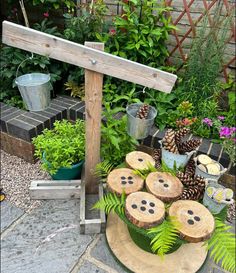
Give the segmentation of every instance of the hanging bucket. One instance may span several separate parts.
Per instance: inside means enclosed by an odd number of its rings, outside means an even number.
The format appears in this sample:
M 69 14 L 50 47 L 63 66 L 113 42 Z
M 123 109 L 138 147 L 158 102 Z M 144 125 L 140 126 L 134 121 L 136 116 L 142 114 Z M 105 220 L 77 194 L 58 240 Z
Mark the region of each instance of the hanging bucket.
M 16 78 L 15 81 L 16 85 L 17 85 L 21 95 L 29 111 L 41 111 L 48 107 L 50 103 L 50 91 L 52 90 L 52 86 L 50 82 L 50 76 L 49 74 L 37 73 L 32 73 L 30 74 L 26 74 Z
M 136 103 L 128 106 L 127 106 L 126 110 L 128 119 L 127 122 L 127 130 L 128 134 L 136 139 L 142 139 L 146 138 L 149 134 L 151 128 L 154 123 L 154 120 L 157 114 L 157 112 L 155 108 L 151 106 L 149 106 L 149 111 L 147 119 L 141 119 L 136 117 L 137 113 L 139 109 L 143 104 L 141 103 Z
M 185 167 L 193 154 L 196 152 L 195 150 L 190 152 L 188 152 L 184 154 L 177 154 L 170 152 L 166 150 L 162 147 L 162 141 L 160 140 L 159 142 L 161 146 L 161 157 L 162 159 L 169 168 L 174 169 L 174 166 L 178 167 L 177 168 L 181 167 Z

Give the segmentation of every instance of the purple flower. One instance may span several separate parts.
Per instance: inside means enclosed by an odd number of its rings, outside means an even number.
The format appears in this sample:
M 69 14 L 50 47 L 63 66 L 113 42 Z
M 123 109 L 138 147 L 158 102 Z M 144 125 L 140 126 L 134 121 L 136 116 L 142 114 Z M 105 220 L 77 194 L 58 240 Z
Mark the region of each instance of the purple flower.
M 231 129 L 233 128 L 227 127 L 221 127 L 220 130 L 220 137 L 225 137 L 229 138 L 232 134 L 232 130 Z
M 201 121 L 204 123 L 208 125 L 208 126 L 212 126 L 213 124 L 212 120 L 208 118 L 205 118 Z
M 219 116 L 217 117 L 219 121 L 220 120 L 221 121 L 225 119 L 225 117 L 223 116 Z

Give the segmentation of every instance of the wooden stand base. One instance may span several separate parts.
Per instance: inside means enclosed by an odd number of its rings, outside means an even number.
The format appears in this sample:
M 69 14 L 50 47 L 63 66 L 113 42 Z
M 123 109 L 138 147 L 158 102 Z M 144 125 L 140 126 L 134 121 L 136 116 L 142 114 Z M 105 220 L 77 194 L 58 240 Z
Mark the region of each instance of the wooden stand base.
M 121 263 L 133 272 L 138 273 L 151 273 L 155 272 L 170 273 L 193 273 L 197 272 L 204 262 L 206 258 L 207 254 L 206 248 L 203 246 L 203 243 L 189 243 L 182 246 L 176 251 L 172 253 L 167 255 L 162 259 L 158 256 L 154 254 L 149 253 L 143 250 L 136 245 L 131 238 L 128 230 L 126 224 L 122 222 L 116 214 L 110 213 L 108 217 L 106 232 L 107 241 L 113 253 Z

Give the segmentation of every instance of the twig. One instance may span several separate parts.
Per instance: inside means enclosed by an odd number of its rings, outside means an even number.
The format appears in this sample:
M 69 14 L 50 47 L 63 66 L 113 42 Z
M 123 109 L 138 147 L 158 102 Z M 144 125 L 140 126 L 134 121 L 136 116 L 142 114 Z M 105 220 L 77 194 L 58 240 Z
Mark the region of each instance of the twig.
M 23 0 L 19 0 L 20 5 L 22 12 L 24 18 L 25 24 L 28 28 L 29 26 L 30 28 L 28 19 L 24 4 L 24 1 Z

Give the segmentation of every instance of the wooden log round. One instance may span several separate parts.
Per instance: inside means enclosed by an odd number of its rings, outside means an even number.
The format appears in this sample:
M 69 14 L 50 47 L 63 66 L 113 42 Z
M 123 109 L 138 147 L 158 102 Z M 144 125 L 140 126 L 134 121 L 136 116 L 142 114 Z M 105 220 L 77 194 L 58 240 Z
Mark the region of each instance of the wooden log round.
M 148 168 L 148 164 L 150 164 L 153 166 L 155 166 L 155 160 L 149 154 L 139 151 L 135 151 L 128 153 L 126 156 L 126 162 L 127 166 L 133 169 L 138 169 L 142 170 Z
M 213 232 L 215 227 L 215 223 L 214 218 L 210 212 L 206 207 L 199 203 L 195 201 L 189 200 L 180 200 L 173 203 L 169 209 L 169 215 L 175 217 L 180 224 L 178 228 L 181 235 L 184 239 L 190 242 L 195 243 L 199 242 L 204 241 L 210 238 Z
M 107 183 L 109 190 L 119 195 L 120 195 L 124 192 L 127 195 L 133 192 L 136 192 L 142 190 L 144 185 L 144 180 L 140 177 L 139 176 L 134 174 L 132 169 L 126 168 L 118 168 L 120 169 L 115 169 L 111 171 L 107 178 Z
M 146 187 L 147 191 L 151 193 L 164 202 L 172 202 L 178 199 L 181 195 L 183 190 L 183 186 L 180 180 L 176 177 L 175 177 L 168 173 L 164 172 L 152 172 L 147 176 L 146 181 Z
M 157 225 L 163 222 L 165 214 L 165 207 L 163 202 L 155 197 L 155 196 L 149 193 L 145 192 L 137 192 L 130 194 L 126 199 L 125 208 L 125 212 L 126 216 L 130 221 L 131 222 L 138 227 L 145 228 L 149 228 Z
M 116 214 L 110 213 L 108 216 L 106 230 L 106 236 L 109 246 L 113 253 L 120 262 L 132 272 L 139 273 L 154 273 L 158 272 L 163 273 L 194 273 L 198 271 L 204 262 L 207 256 L 207 251 L 202 242 L 198 243 L 190 243 L 184 244 L 178 249 L 174 252 L 170 254 L 165 255 L 164 259 L 155 254 L 150 253 L 145 251 L 136 245 L 132 239 L 128 230 L 127 226 Z

